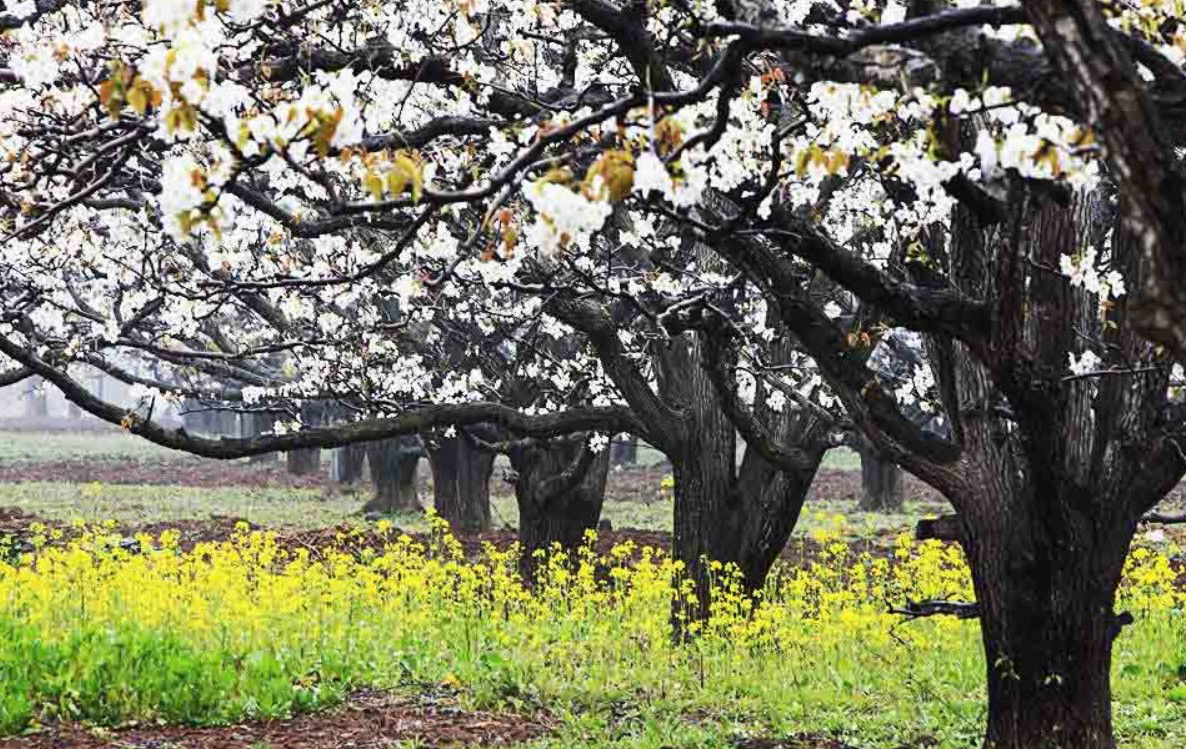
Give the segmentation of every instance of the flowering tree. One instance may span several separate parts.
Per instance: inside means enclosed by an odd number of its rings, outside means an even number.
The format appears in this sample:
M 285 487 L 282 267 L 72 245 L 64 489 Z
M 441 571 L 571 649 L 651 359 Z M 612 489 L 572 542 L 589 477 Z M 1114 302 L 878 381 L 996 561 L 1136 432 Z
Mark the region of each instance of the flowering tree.
M 1183 38 L 1172 3 L 1102 8 L 1091 0 L 1036 0 L 1017 7 L 780 0 L 741 2 L 587 0 L 373 4 L 149 0 L 141 6 L 28 0 L 5 6 L 0 101 L 0 210 L 4 218 L 0 352 L 16 362 L 4 378 L 39 374 L 88 411 L 159 443 L 218 458 L 370 440 L 438 428 L 493 424 L 515 440 L 632 431 L 663 450 L 673 461 L 677 501 L 675 548 L 705 592 L 704 556 L 739 564 L 752 586 L 762 581 L 836 424 L 857 427 L 878 450 L 942 491 L 957 509 L 976 588 L 988 665 L 990 746 L 1112 746 L 1108 684 L 1115 584 L 1137 521 L 1183 474 L 1169 362 L 1133 333 L 1134 318 L 1162 331 L 1125 298 L 1126 285 L 1148 286 L 1182 244 L 1172 149 L 1183 139 Z M 333 399 L 358 418 L 317 428 L 282 419 L 277 434 L 217 441 L 154 422 L 153 398 L 208 396 L 212 381 L 243 383 L 212 396 L 250 406 Z M 175 368 L 171 379 L 146 382 L 142 406 L 130 411 L 101 401 L 67 373 L 71 361 L 119 369 L 120 355 L 152 358 Z M 865 363 L 891 327 L 923 335 L 927 365 L 890 378 Z M 605 437 L 583 438 L 548 475 L 567 485 Z M 443 336 L 461 330 L 464 366 L 442 366 Z M 735 430 L 748 448 L 736 464 Z M 860 300 L 858 329 L 845 306 Z

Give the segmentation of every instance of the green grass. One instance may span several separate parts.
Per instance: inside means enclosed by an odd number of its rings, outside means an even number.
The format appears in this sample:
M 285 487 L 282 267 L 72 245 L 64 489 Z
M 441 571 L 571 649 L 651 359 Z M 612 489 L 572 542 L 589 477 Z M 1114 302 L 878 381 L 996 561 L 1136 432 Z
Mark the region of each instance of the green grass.
M 45 462 L 63 460 L 110 460 L 114 459 L 167 460 L 185 457 L 185 453 L 160 446 L 134 435 L 114 430 L 94 432 L 48 432 L 0 431 L 0 462 Z
M 146 440 L 114 429 L 109 430 L 74 432 L 0 431 L 0 461 L 16 461 L 39 462 L 57 460 L 151 459 L 173 459 L 185 457 L 185 453 L 162 447 Z M 860 467 L 859 455 L 849 448 L 841 447 L 828 451 L 820 467 L 827 469 L 856 470 Z M 644 466 L 658 465 L 666 460 L 662 453 L 645 444 L 640 444 L 637 463 Z
M 70 522 L 77 520 L 93 523 L 110 519 L 125 525 L 143 525 L 186 520 L 208 520 L 212 515 L 240 518 L 264 527 L 294 529 L 314 529 L 345 523 L 361 523 L 360 510 L 369 495 L 365 487 L 356 491 L 333 491 L 306 488 L 196 487 L 50 482 L 29 482 L 18 484 L 0 484 L 0 507 L 9 507 L 53 521 Z M 934 514 L 940 509 L 934 504 L 907 501 L 903 513 L 893 514 L 859 512 L 853 502 L 817 501 L 806 504 L 795 532 L 800 535 L 842 526 L 847 536 L 868 537 L 912 529 L 919 518 Z M 674 506 L 669 498 L 651 501 L 606 500 L 602 516 L 616 528 L 671 532 Z M 495 527 L 518 526 L 518 510 L 512 495 L 500 492 L 492 496 L 492 519 Z M 429 525 L 422 514 L 393 516 L 392 521 L 400 527 L 414 532 L 426 531 Z M 421 497 L 422 502 L 431 502 L 431 494 Z

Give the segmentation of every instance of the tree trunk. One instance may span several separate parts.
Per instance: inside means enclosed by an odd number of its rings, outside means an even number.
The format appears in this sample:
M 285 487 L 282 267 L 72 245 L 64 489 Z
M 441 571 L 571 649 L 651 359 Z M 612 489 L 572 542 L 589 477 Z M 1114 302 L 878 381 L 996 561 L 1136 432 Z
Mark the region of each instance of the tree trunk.
M 320 472 L 320 461 L 321 449 L 317 447 L 292 449 L 286 453 L 286 466 L 289 473 L 295 475 L 312 475 Z M 307 426 L 315 425 L 324 421 L 322 407 L 317 404 L 307 403 L 301 407 L 301 422 Z
M 253 437 L 259 436 L 272 431 L 275 426 L 275 415 L 270 412 L 262 411 L 242 414 L 242 421 L 245 432 L 244 436 Z M 250 456 L 249 463 L 268 464 L 277 462 L 278 458 L 277 453 L 273 452 Z
M 320 448 L 300 448 L 286 451 L 286 466 L 287 472 L 293 475 L 309 475 L 318 473 L 320 469 Z
M 570 551 L 579 547 L 584 541 L 586 531 L 596 530 L 602 509 L 609 462 L 608 449 L 596 454 L 587 453 L 586 445 L 570 440 L 557 441 L 547 445 L 515 450 L 509 455 L 516 474 L 515 489 L 519 512 L 520 570 L 524 580 L 533 581 L 539 559 L 537 555 L 557 545 L 562 549 Z
M 610 464 L 615 467 L 623 465 L 633 465 L 637 462 L 638 442 L 638 438 L 633 435 L 619 435 L 619 437 L 611 442 L 610 451 Z
M 770 570 L 794 528 L 824 450 L 825 424 L 806 409 L 772 409 L 763 393 L 756 395 L 752 413 L 782 444 L 800 449 L 810 462 L 800 470 L 780 470 L 760 456 L 756 449 L 747 445 L 741 464 L 737 465 L 737 435 L 735 427 L 722 408 L 717 389 L 708 377 L 705 343 L 698 337 L 686 336 L 667 350 L 660 367 L 660 389 L 670 402 L 680 403 L 688 420 L 678 444 L 667 450 L 674 479 L 674 515 L 673 556 L 684 565 L 685 573 L 693 583 L 694 603 L 678 597 L 673 610 L 677 630 L 682 620 L 706 618 L 711 608 L 712 562 L 737 565 L 743 587 L 751 593 L 761 589 Z M 783 340 L 771 351 L 774 360 L 791 355 L 789 341 Z
M 491 525 L 490 495 L 489 482 L 493 471 L 494 453 L 480 448 L 464 437 L 439 437 L 429 449 L 429 458 L 433 479 L 434 505 L 438 514 L 447 521 L 454 533 L 487 531 Z
M 337 483 L 346 484 L 358 483 L 362 480 L 363 470 L 367 455 L 367 446 L 362 443 L 355 443 L 334 449 L 332 454 L 331 471 L 331 480 Z
M 903 505 L 902 480 L 902 471 L 897 465 L 884 459 L 872 448 L 865 446 L 860 451 L 862 483 L 862 494 L 858 509 L 865 511 L 894 513 L 901 512 Z
M 973 527 L 966 547 L 981 615 L 981 629 L 986 658 L 989 706 L 985 745 L 994 749 L 1113 749 L 1109 683 L 1112 643 L 1124 621 L 1114 613 L 1115 594 L 1127 551 L 1128 541 L 1088 530 L 1076 539 L 1055 539 L 1035 521 L 1026 527 L 1014 522 L 986 521 L 996 526 L 987 531 Z
M 744 591 L 752 593 L 761 589 L 774 563 L 785 546 L 796 524 L 815 473 L 815 468 L 795 472 L 777 470 L 754 452 L 747 450 L 737 477 L 733 475 L 732 441 L 710 430 L 699 430 L 703 440 L 693 442 L 694 448 L 673 460 L 675 532 L 673 553 L 685 566 L 697 597 L 695 607 L 681 607 L 688 618 L 705 618 L 709 611 L 712 574 L 710 561 L 736 565 Z M 823 449 L 814 451 L 817 467 Z
M 364 505 L 363 511 L 388 514 L 400 512 L 419 512 L 423 509 L 419 503 L 417 481 L 417 467 L 421 453 L 418 437 L 399 437 L 368 443 L 366 450 L 375 496 Z
M 24 411 L 27 418 L 48 418 L 49 411 L 48 398 L 44 379 L 38 376 L 30 377 L 25 393 L 26 402 Z

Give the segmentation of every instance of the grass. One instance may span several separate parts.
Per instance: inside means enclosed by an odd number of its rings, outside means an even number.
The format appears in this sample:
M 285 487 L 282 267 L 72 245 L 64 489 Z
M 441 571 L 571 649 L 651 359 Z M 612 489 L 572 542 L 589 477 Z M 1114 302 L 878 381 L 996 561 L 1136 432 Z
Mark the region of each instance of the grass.
M 52 482 L 27 482 L 19 484 L 0 484 L 0 507 L 9 507 L 53 521 L 98 523 L 109 519 L 128 526 L 209 519 L 213 516 L 240 518 L 255 525 L 280 529 L 315 529 L 341 524 L 361 524 L 360 509 L 368 496 L 366 488 L 356 491 L 330 491 L 302 488 L 194 487 Z M 860 512 L 852 502 L 814 501 L 807 504 L 794 533 L 807 535 L 821 528 L 835 527 L 839 518 L 851 537 L 869 537 L 911 530 L 919 518 L 933 515 L 940 509 L 932 503 L 906 502 L 902 514 Z M 602 515 L 615 528 L 671 532 L 673 519 L 673 501 L 668 498 L 651 501 L 606 500 Z M 496 527 L 518 528 L 518 510 L 513 496 L 505 493 L 492 494 L 492 517 Z M 426 532 L 430 525 L 422 513 L 390 517 L 397 526 L 411 532 Z M 421 501 L 431 501 L 430 494 Z
M 0 431 L 0 462 L 45 462 L 63 460 L 104 460 L 125 459 L 148 460 L 167 460 L 185 457 L 185 453 L 160 446 L 139 437 L 113 429 L 99 432 L 46 432 Z
M 141 438 L 113 429 L 96 432 L 54 432 L 0 431 L 0 462 L 43 462 L 57 460 L 102 460 L 117 459 L 166 460 L 186 457 L 185 453 L 162 447 Z M 854 470 L 860 467 L 859 456 L 848 448 L 841 447 L 828 451 L 821 466 L 827 469 Z M 644 444 L 639 447 L 638 462 L 645 466 L 655 465 L 665 461 L 664 455 Z
M 674 568 L 663 554 L 647 553 L 627 564 L 628 548 L 601 558 L 552 559 L 535 591 L 525 591 L 514 574 L 514 560 L 498 551 L 468 562 L 446 538 L 428 548 L 395 537 L 378 553 L 346 554 L 284 550 L 265 534 L 243 535 L 231 542 L 179 552 L 168 534 L 146 555 L 110 550 L 100 535 L 68 548 L 49 548 L 15 566 L 0 565 L 0 734 L 19 732 L 36 720 L 57 716 L 114 724 L 129 720 L 219 724 L 250 717 L 275 718 L 331 705 L 357 686 L 458 693 L 466 707 L 550 713 L 557 732 L 536 747 L 731 747 L 738 737 L 823 733 L 866 749 L 923 745 L 962 749 L 978 746 L 984 709 L 983 664 L 976 622 L 933 619 L 902 625 L 884 610 L 886 598 L 969 596 L 967 575 L 955 548 L 899 540 L 889 558 L 856 553 L 833 530 L 816 533 L 825 551 L 813 568 L 782 568 L 759 608 L 752 611 L 721 572 L 713 617 L 689 644 L 675 645 L 668 624 Z M 1186 738 L 1186 596 L 1175 589 L 1163 556 L 1137 549 L 1128 571 L 1121 604 L 1138 618 L 1116 643 L 1114 679 L 1116 722 L 1122 745 L 1142 749 L 1182 747 Z

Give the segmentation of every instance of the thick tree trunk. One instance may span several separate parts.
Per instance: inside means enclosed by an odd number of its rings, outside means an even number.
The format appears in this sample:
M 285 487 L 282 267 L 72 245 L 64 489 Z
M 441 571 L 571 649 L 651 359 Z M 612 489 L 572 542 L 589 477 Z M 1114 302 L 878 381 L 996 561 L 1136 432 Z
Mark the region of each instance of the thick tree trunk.
M 386 514 L 401 512 L 418 512 L 422 510 L 418 497 L 417 476 L 417 467 L 421 453 L 418 437 L 400 437 L 373 442 L 367 444 L 367 459 L 375 492 L 375 497 L 364 505 L 363 512 L 378 512 Z
M 286 452 L 286 468 L 288 473 L 295 475 L 309 475 L 317 473 L 320 469 L 320 448 L 300 448 Z
M 704 429 L 705 442 L 696 442 L 700 450 L 690 451 L 672 461 L 675 489 L 675 535 L 673 553 L 684 564 L 697 596 L 696 607 L 682 609 L 689 618 L 702 618 L 708 614 L 712 575 L 710 563 L 716 561 L 737 566 L 743 589 L 752 593 L 761 589 L 774 563 L 785 546 L 798 520 L 815 472 L 814 468 L 798 472 L 776 470 L 756 454 L 748 451 L 737 476 L 733 475 L 731 456 L 727 463 L 721 447 L 731 450 L 734 443 Z M 816 467 L 823 453 L 816 451 Z
M 901 469 L 894 463 L 884 460 L 876 451 L 866 446 L 860 450 L 862 482 L 862 492 L 859 508 L 864 511 L 895 513 L 901 511 L 903 506 L 902 479 Z
M 515 490 L 519 512 L 520 572 L 525 580 L 534 580 L 538 559 L 537 555 L 557 545 L 565 550 L 576 549 L 583 543 L 586 531 L 596 530 L 602 509 L 610 455 L 606 449 L 595 455 L 583 455 L 584 445 L 568 440 L 544 446 L 511 451 L 512 468 L 516 471 Z M 580 462 L 586 463 L 585 469 L 577 481 L 564 481 L 565 473 L 581 467 Z
M 1115 595 L 1128 544 L 1122 539 L 1099 541 L 1101 535 L 1089 531 L 1077 539 L 1053 539 L 1036 522 L 1025 528 L 1016 523 L 1001 523 L 987 532 L 973 528 L 971 540 L 966 545 L 981 614 L 982 636 L 986 655 L 989 710 L 985 746 L 994 749 L 1114 749 L 1110 704 L 1110 673 L 1112 644 L 1123 622 L 1114 611 Z
M 429 458 L 433 479 L 434 503 L 437 513 L 448 522 L 454 532 L 478 532 L 490 529 L 491 517 L 489 483 L 493 469 L 494 453 L 480 448 L 464 437 L 440 437 L 429 448 Z
M 332 456 L 331 469 L 331 481 L 342 484 L 351 484 L 361 482 L 363 475 L 363 469 L 366 461 L 367 451 L 366 445 L 362 443 L 355 443 L 334 449 Z
M 737 435 L 735 427 L 722 408 L 717 390 L 707 375 L 704 342 L 687 336 L 662 357 L 660 387 L 669 401 L 681 404 L 688 420 L 678 443 L 667 450 L 674 478 L 674 515 L 673 556 L 682 563 L 695 592 L 695 604 L 681 598 L 673 608 L 677 629 L 682 619 L 701 619 L 709 614 L 714 562 L 737 565 L 743 587 L 752 593 L 760 589 L 793 529 L 823 453 L 825 425 L 808 411 L 786 408 L 775 412 L 762 394 L 756 397 L 751 411 L 782 444 L 799 448 L 810 461 L 799 470 L 780 470 L 763 458 L 754 447 L 747 446 L 741 464 L 737 465 Z M 784 341 L 774 358 L 790 355 L 789 342 Z

